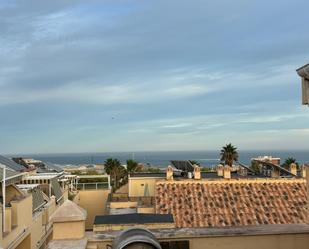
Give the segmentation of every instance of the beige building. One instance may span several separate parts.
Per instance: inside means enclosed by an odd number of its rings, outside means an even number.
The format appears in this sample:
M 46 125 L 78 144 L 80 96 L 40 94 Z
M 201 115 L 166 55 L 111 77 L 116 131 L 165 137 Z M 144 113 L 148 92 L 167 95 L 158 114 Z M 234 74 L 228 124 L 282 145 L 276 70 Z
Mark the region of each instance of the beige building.
M 57 202 L 57 198 L 54 196 L 49 197 L 39 188 L 39 184 L 24 184 L 18 185 L 24 177 L 24 175 L 6 170 L 5 187 L 3 179 L 1 179 L 2 191 L 1 190 L 2 204 L 3 206 L 5 203 L 5 211 L 2 207 L 0 218 L 1 223 L 2 223 L 0 235 L 0 247 L 5 248 L 31 249 L 44 248 L 51 238 L 52 230 L 52 224 L 49 218 L 61 203 L 62 202 Z M 62 193 L 59 199 L 63 201 L 64 195 Z M 1 168 L 1 176 L 3 172 Z M 4 195 L 3 189 L 5 189 L 5 193 Z
M 86 232 L 87 248 L 95 248 L 99 249 L 114 246 L 113 248 L 120 248 L 115 241 L 119 241 L 119 237 L 123 236 L 121 231 L 130 227 L 141 228 L 147 228 L 156 239 L 160 247 L 155 246 L 155 242 L 150 242 L 149 238 L 144 240 L 151 244 L 150 248 L 177 248 L 181 249 L 218 248 L 262 248 L 296 249 L 309 248 L 309 232 L 306 183 L 306 179 L 297 176 L 286 178 L 276 178 L 266 177 L 262 178 L 250 177 L 244 178 L 240 176 L 236 178 L 224 172 L 224 170 L 232 170 L 224 166 L 222 176 L 213 178 L 196 176 L 191 179 L 178 177 L 172 179 L 168 174 L 164 178 L 148 181 L 144 174 L 139 181 L 132 178 L 130 183 L 139 185 L 128 189 L 138 189 L 125 196 L 124 193 L 112 195 L 109 203 L 115 208 L 131 214 L 121 213 L 96 217 L 93 231 Z M 149 215 L 150 222 L 145 222 L 144 212 L 139 212 L 138 207 L 144 198 L 148 198 L 141 189 L 142 181 L 151 185 L 154 180 L 154 210 Z M 124 240 L 132 245 L 126 248 L 140 248 L 132 246 L 136 235 L 132 235 Z M 173 215 L 173 221 L 166 222 L 164 215 Z M 143 231 L 138 236 L 143 237 Z M 224 179 L 224 175 L 231 176 Z M 138 178 L 137 173 L 133 178 Z M 141 196 L 130 196 L 132 194 Z
M 182 249 L 217 248 L 242 249 L 253 248 L 304 249 L 309 247 L 309 217 L 306 187 L 309 181 L 292 173 L 287 177 L 261 177 L 239 174 L 226 165 L 219 168 L 217 172 L 203 173 L 194 165 L 192 174 L 177 174 L 170 167 L 165 174 L 133 174 L 129 177 L 128 188 L 124 187 L 117 193 L 111 193 L 108 188 L 104 189 L 97 188 L 97 183 L 74 191 L 74 195 L 69 195 L 72 201 L 67 200 L 66 194 L 61 198 L 55 197 L 54 187 L 47 175 L 25 176 L 14 173 L 7 179 L 5 199 L 5 226 L 1 226 L 1 246 L 5 248 L 45 248 L 48 241 L 48 249 L 58 249 L 75 248 L 79 249 L 132 248 Z M 295 169 L 291 165 L 291 171 Z
M 134 173 L 129 175 L 128 182 L 128 193 L 129 197 L 145 197 L 149 196 L 154 197 L 155 193 L 155 183 L 160 180 L 162 180 L 166 178 L 166 174 L 164 173 Z

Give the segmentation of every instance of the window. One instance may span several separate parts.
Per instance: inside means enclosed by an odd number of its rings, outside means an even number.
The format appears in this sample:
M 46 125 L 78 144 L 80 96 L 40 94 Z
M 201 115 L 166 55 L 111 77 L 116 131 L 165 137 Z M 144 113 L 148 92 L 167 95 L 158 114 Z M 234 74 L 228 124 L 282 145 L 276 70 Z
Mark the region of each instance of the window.
M 169 241 L 167 242 L 161 242 L 160 244 L 162 248 L 163 249 L 187 249 L 191 248 L 189 246 L 189 241 Z

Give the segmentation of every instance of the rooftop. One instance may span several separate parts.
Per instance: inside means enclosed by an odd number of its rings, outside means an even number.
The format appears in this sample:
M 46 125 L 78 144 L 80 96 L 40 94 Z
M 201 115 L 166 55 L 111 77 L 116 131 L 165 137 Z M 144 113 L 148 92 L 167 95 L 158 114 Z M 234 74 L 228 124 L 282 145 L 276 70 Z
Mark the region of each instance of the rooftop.
M 280 172 L 280 176 L 296 177 L 295 176 L 297 175 L 295 175 L 288 170 L 282 167 L 281 166 L 268 161 L 264 161 L 259 159 L 252 159 L 252 160 L 262 164 L 270 167 L 274 169 L 276 169 Z
M 32 175 L 25 176 L 24 180 L 49 180 L 57 177 L 59 175 L 55 174 L 48 174 L 48 173 L 46 174 L 42 173 L 44 174 Z
M 24 166 L 18 164 L 12 160 L 6 157 L 0 155 L 0 164 L 2 164 L 6 166 L 6 167 L 12 169 L 10 170 L 18 171 L 22 171 L 26 169 Z
M 6 185 L 8 184 L 12 184 L 20 181 L 22 177 L 23 173 L 17 172 L 10 169 L 6 168 L 5 175 L 6 173 Z M 4 169 L 0 168 L 0 180 L 2 183 L 3 179 L 3 170 Z
M 77 178 L 80 179 L 84 179 L 99 178 L 107 178 L 110 176 L 106 174 L 104 175 L 78 175 Z M 69 177 L 73 175 L 71 175 L 66 175 L 66 177 Z
M 171 182 L 163 181 L 157 183 L 155 192 L 156 198 L 156 213 L 163 214 L 171 213 L 174 217 L 175 223 L 177 228 L 194 227 L 214 227 L 237 226 L 279 224 L 294 224 L 306 222 L 306 206 L 307 202 L 306 193 L 305 180 L 301 179 L 279 179 L 275 180 L 271 179 L 247 179 L 245 180 L 231 180 L 201 181 L 175 181 Z
M 136 177 L 149 177 L 153 178 L 155 177 L 164 178 L 166 177 L 166 173 L 164 172 L 151 173 L 143 172 L 138 172 L 134 173 L 130 173 L 130 176 L 131 178 Z
M 299 76 L 307 78 L 309 78 L 309 64 L 307 64 L 301 67 L 296 70 L 299 75 Z
M 282 235 L 287 234 L 302 234 L 309 233 L 309 225 L 305 224 L 283 224 L 279 225 L 263 225 L 241 226 L 232 227 L 208 228 L 179 228 L 157 229 L 150 229 L 151 232 L 159 239 L 181 238 L 204 237 L 232 236 L 243 235 L 273 235 L 278 234 Z M 105 240 L 109 241 L 113 239 L 118 236 L 121 231 L 105 231 L 100 233 L 86 232 L 86 236 L 90 242 L 92 241 Z
M 59 173 L 64 171 L 61 167 L 54 164 L 48 162 L 44 162 L 44 165 L 46 169 L 50 171 L 54 171 Z
M 85 220 L 87 216 L 87 212 L 82 208 L 73 202 L 69 200 L 66 200 L 53 214 L 50 219 L 54 222 L 72 221 L 76 221 Z
M 40 186 L 39 184 L 18 184 L 16 185 L 19 189 L 26 190 L 30 190 L 36 188 Z
M 183 161 L 177 160 L 172 160 L 170 161 L 173 167 L 179 170 L 181 170 L 187 172 L 193 172 L 194 168 L 191 162 L 187 160 Z
M 87 240 L 85 237 L 84 239 L 76 240 L 78 239 L 70 240 L 53 240 L 48 243 L 47 249 L 73 249 L 71 248 L 78 249 L 85 249 L 87 246 Z

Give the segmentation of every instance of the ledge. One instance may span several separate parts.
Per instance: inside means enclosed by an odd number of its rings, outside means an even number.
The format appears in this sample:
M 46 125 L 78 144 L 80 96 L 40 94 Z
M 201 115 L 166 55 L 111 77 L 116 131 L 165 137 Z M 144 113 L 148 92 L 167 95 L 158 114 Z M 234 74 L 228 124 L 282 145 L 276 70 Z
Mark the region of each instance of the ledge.
M 269 225 L 247 226 L 232 227 L 216 228 L 184 228 L 162 229 L 149 229 L 158 239 L 183 238 L 211 237 L 236 236 L 246 236 L 269 235 L 294 234 L 309 234 L 309 224 L 285 224 L 283 225 Z M 109 231 L 107 232 L 96 233 L 92 232 L 85 232 L 89 242 L 90 241 L 110 241 L 119 235 L 119 231 Z
M 87 239 L 85 238 L 83 239 L 76 240 L 78 239 L 70 240 L 53 240 L 48 243 L 47 249 L 73 249 L 71 248 L 78 249 L 85 249 L 87 245 Z

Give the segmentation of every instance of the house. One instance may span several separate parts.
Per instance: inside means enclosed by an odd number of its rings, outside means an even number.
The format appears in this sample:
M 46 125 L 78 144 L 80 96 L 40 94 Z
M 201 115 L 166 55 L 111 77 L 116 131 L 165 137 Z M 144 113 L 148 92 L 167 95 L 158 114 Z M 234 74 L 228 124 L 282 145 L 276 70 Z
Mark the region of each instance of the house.
M 301 78 L 302 82 L 302 104 L 305 105 L 309 105 L 309 64 L 307 64 L 301 67 L 296 70 L 298 74 Z
M 20 248 L 31 249 L 44 248 L 51 238 L 52 232 L 52 224 L 49 218 L 52 213 L 59 207 L 54 196 L 49 197 L 43 193 L 38 184 L 20 184 L 24 176 L 24 173 L 16 172 L 9 169 L 5 169 L 5 179 L 3 176 L 4 171 L 2 167 L 0 170 L 1 190 L 0 194 L 1 206 L 6 208 L 5 209 L 1 208 L 0 215 L 0 242 L 0 248 L 15 249 L 22 249 Z

